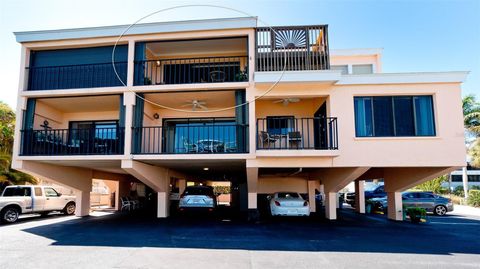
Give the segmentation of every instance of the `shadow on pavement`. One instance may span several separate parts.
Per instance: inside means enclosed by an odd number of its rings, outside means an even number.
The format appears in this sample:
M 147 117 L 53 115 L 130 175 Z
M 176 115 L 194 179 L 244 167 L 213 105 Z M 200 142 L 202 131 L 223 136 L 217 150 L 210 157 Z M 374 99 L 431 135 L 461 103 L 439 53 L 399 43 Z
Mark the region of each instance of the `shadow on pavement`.
M 326 221 L 320 214 L 305 218 L 268 218 L 256 223 L 249 223 L 240 218 L 222 215 L 206 218 L 202 215 L 197 215 L 159 219 L 148 217 L 142 214 L 120 213 L 97 217 L 93 216 L 25 229 L 24 231 L 54 240 L 53 245 L 131 247 L 192 248 L 294 251 L 364 252 L 432 254 L 468 253 L 480 254 L 478 226 L 474 225 L 448 226 L 430 223 L 416 225 L 404 222 L 398 223 L 386 220 L 385 217 L 370 217 L 357 214 L 350 210 L 341 210 L 337 221 Z M 458 222 L 458 218 L 441 218 L 442 222 Z M 471 221 L 480 225 L 480 221 Z

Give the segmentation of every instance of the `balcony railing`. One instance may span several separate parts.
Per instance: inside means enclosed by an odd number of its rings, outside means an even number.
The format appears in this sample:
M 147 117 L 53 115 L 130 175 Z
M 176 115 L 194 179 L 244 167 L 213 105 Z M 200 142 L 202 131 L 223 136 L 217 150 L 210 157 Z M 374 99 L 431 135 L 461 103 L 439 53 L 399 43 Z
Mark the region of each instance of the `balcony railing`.
M 134 85 L 152 85 L 175 84 L 210 83 L 229 82 L 237 82 L 248 81 L 247 72 L 248 57 L 244 56 L 236 56 L 234 57 L 217 57 L 195 58 L 169 59 L 153 60 L 135 61 Z
M 256 71 L 282 71 L 285 67 L 287 71 L 316 70 L 325 70 L 330 68 L 329 58 L 328 33 L 326 24 L 318 26 L 304 26 L 282 27 L 261 27 L 256 29 Z
M 59 129 L 37 130 L 21 130 L 21 155 L 26 156 L 46 156 L 69 155 L 110 155 L 123 154 L 124 148 L 124 128 L 98 128 L 94 129 Z
M 171 126 L 145 127 L 133 127 L 133 154 L 213 154 L 244 153 L 248 151 L 248 125 L 234 124 L 224 124 L 220 125 L 213 125 Z
M 84 88 L 105 87 L 122 86 L 122 84 L 116 76 L 111 62 L 106 63 L 56 66 L 34 67 L 28 67 L 28 90 L 52 90 L 63 89 Z M 127 62 L 116 62 L 115 65 L 117 72 L 122 79 L 124 83 L 126 83 L 127 73 Z
M 296 118 L 292 117 L 274 117 L 270 118 L 263 118 L 257 119 L 257 149 L 268 150 L 290 150 L 294 149 L 331 150 L 338 149 L 338 139 L 337 118 L 333 117 Z

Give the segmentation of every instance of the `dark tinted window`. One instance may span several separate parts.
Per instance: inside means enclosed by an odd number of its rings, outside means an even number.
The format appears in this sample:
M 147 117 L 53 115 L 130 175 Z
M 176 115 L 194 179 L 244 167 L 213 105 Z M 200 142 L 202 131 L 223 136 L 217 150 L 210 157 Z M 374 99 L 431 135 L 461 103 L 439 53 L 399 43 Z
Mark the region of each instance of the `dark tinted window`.
M 429 193 L 418 193 L 419 198 L 426 199 L 430 199 L 435 197 L 433 194 Z
M 409 199 L 413 199 L 417 198 L 417 197 L 416 193 L 407 193 L 403 195 L 404 198 Z
M 299 197 L 298 193 L 294 193 L 288 192 L 290 193 L 278 193 L 278 198 L 297 198 Z
M 213 188 L 203 187 L 187 187 L 185 191 L 184 190 L 184 195 L 206 195 L 213 196 Z
M 294 117 L 292 116 L 286 116 L 284 117 L 267 117 L 267 129 L 268 133 L 273 134 L 286 134 L 294 129 Z
M 468 181 L 471 182 L 480 182 L 480 175 L 468 175 Z M 462 182 L 462 175 L 452 175 L 452 182 Z
M 376 137 L 387 136 L 435 136 L 435 129 L 432 96 L 367 96 L 365 97 L 354 97 L 355 128 L 357 137 L 365 137 L 372 136 Z
M 393 121 L 392 104 L 391 97 L 376 97 L 373 99 L 374 113 L 374 124 L 375 136 L 394 136 L 393 127 Z
M 397 136 L 414 136 L 415 132 L 413 112 L 413 108 L 412 97 L 394 97 L 394 102 L 395 124 L 395 131 Z
M 15 187 L 11 188 L 6 188 L 4 192 L 3 196 L 10 196 L 8 197 L 17 196 L 31 196 L 31 188 L 27 187 Z

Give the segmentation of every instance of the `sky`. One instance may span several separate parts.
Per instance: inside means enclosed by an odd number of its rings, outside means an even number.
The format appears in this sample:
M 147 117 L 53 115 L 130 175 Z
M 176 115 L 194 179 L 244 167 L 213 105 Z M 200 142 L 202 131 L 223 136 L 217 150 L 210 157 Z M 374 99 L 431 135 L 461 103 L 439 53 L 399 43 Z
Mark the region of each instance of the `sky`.
M 15 108 L 17 95 L 20 58 L 20 46 L 15 40 L 13 31 L 25 31 L 88 27 L 124 24 L 130 24 L 155 11 L 180 5 L 197 4 L 217 5 L 234 8 L 254 16 L 271 25 L 297 25 L 328 24 L 330 49 L 366 48 L 383 48 L 383 72 L 470 71 L 467 81 L 462 86 L 463 94 L 480 94 L 480 0 L 468 0 L 444 1 L 440 0 L 422 1 L 351 0 L 281 1 L 244 0 L 228 1 L 210 1 L 110 0 L 83 0 L 79 1 L 59 0 L 0 0 L 0 99 Z M 245 16 L 236 12 L 215 8 L 194 7 L 177 9 L 160 13 L 148 18 L 142 22 L 186 20 Z

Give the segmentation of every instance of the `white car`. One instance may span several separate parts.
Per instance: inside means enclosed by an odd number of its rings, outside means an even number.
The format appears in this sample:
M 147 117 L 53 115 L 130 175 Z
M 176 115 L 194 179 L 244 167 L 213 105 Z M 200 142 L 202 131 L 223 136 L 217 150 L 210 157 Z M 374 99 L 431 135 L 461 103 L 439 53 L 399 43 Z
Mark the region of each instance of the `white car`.
M 70 215 L 75 213 L 75 196 L 62 195 L 49 186 L 39 186 L 23 185 L 21 186 L 9 186 L 5 188 L 0 198 L 0 222 L 12 223 L 17 221 L 20 214 L 33 213 L 38 213 L 42 215 L 45 215 L 53 211 L 62 211 L 66 214 Z
M 204 209 L 209 211 L 213 211 L 217 205 L 216 197 L 214 194 L 213 187 L 207 186 L 188 186 L 180 197 L 179 204 L 179 211 L 192 210 L 200 210 Z
M 310 216 L 310 209 L 308 201 L 304 200 L 299 193 L 291 192 L 278 192 L 269 196 L 269 200 L 271 213 L 272 216 Z

